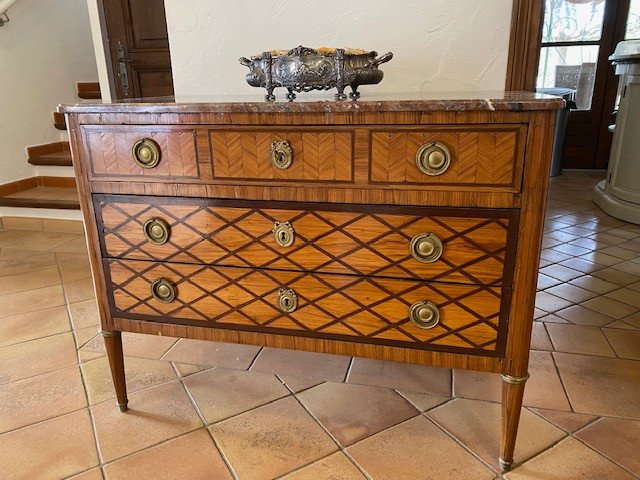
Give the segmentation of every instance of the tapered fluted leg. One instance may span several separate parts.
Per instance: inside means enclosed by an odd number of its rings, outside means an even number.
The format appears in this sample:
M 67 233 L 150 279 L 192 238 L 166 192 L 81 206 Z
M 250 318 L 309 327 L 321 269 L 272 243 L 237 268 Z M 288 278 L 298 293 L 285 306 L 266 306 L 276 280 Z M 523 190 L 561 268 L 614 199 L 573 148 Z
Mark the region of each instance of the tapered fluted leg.
M 501 445 L 501 451 L 499 463 L 503 470 L 509 470 L 512 465 L 516 439 L 519 423 L 525 383 L 529 376 L 529 374 L 519 377 L 507 375 L 502 375 L 503 384 L 502 389 L 502 422 Z
M 126 412 L 128 407 L 128 401 L 127 397 L 122 343 L 121 332 L 117 331 L 101 331 L 104 340 L 116 395 L 119 408 L 122 412 Z

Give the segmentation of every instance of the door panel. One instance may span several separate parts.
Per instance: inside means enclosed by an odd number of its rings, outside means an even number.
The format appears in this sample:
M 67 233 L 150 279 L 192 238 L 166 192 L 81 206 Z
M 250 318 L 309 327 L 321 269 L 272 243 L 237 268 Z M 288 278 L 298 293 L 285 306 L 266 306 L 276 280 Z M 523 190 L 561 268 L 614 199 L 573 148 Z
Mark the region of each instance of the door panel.
M 110 47 L 116 95 L 117 99 L 164 96 L 174 95 L 166 19 L 163 0 L 103 0 L 108 39 Z

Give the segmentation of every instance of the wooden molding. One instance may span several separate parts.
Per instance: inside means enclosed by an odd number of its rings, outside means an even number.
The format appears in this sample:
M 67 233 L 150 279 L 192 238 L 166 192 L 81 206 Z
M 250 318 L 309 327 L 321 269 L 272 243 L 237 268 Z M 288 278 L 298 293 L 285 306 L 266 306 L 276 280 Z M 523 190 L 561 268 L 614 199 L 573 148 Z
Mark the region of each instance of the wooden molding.
M 51 187 L 66 188 L 76 188 L 76 181 L 74 177 L 65 177 L 43 176 L 36 177 L 37 182 L 37 186 Z
M 101 92 L 99 82 L 77 82 L 77 92 L 78 96 L 82 99 L 101 99 Z
M 513 0 L 512 17 L 505 90 L 518 90 L 535 91 L 535 86 L 540 52 L 542 27 L 544 16 L 544 0 Z
M 37 181 L 36 177 L 31 177 L 29 178 L 23 179 L 3 184 L 0 185 L 0 197 L 10 195 L 22 191 L 33 188 L 37 187 Z
M 30 158 L 53 154 L 63 152 L 69 152 L 70 148 L 69 143 L 64 141 L 57 142 L 53 142 L 45 144 L 27 147 L 27 156 Z

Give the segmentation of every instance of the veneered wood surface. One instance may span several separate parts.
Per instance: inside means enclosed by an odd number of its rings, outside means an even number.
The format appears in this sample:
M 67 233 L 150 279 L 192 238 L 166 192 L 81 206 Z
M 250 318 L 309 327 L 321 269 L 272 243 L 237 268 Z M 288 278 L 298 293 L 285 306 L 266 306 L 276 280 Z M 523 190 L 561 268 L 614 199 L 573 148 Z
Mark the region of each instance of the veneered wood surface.
M 104 255 L 108 257 L 190 263 L 382 276 L 486 284 L 510 284 L 510 275 L 504 276 L 505 262 L 512 260 L 516 240 L 514 227 L 515 211 L 437 209 L 366 206 L 357 209 L 323 204 L 306 204 L 263 202 L 229 202 L 203 199 L 181 200 L 166 198 L 96 196 L 95 201 L 101 227 Z M 425 233 L 435 233 L 443 245 L 443 255 L 433 263 L 424 263 L 417 260 L 409 253 L 412 237 Z M 159 245 L 148 241 L 144 234 L 144 223 L 157 217 L 169 225 L 170 236 L 166 244 Z M 281 247 L 276 243 L 273 232 L 274 223 L 287 221 L 293 226 L 295 238 L 291 247 Z
M 297 180 L 349 182 L 353 180 L 353 131 L 277 131 L 256 129 L 254 130 L 211 130 L 209 134 L 211 146 L 214 179 L 272 180 L 277 181 Z M 273 165 L 271 154 L 271 144 L 275 141 L 288 141 L 293 153 L 293 161 L 287 169 L 279 169 Z
M 474 185 L 508 188 L 518 192 L 521 175 L 523 157 L 519 154 L 520 147 L 519 140 L 526 133 L 526 128 L 515 126 L 504 127 L 503 126 L 468 126 L 463 129 L 440 128 L 424 129 L 399 129 L 379 131 L 373 130 L 371 134 L 371 153 L 370 176 L 372 182 L 467 186 Z M 442 174 L 433 176 L 422 173 L 416 164 L 416 155 L 421 146 L 438 141 L 447 147 L 451 155 L 450 166 Z
M 141 180 L 170 178 L 196 179 L 200 176 L 194 129 L 175 127 L 171 128 L 161 127 L 112 127 L 88 126 L 82 128 L 86 142 L 91 170 L 91 178 L 112 177 L 123 177 L 123 180 L 137 178 Z M 143 168 L 134 161 L 132 149 L 135 143 L 145 138 L 153 140 L 159 148 L 160 158 L 158 165 L 152 168 Z
M 476 285 L 441 284 L 345 275 L 315 274 L 311 273 L 121 260 L 105 260 L 109 273 L 109 282 L 113 297 L 113 315 L 132 319 L 154 317 L 159 321 L 171 323 L 192 322 L 205 326 L 277 333 L 287 333 L 333 339 L 355 339 L 360 341 L 420 348 L 474 350 L 481 354 L 496 354 L 504 346 L 497 347 L 499 330 L 506 326 L 499 313 L 506 310 L 507 301 L 502 302 L 502 288 Z M 440 323 L 431 329 L 421 329 L 410 322 L 408 312 L 412 303 L 425 300 L 432 302 L 440 309 Z M 152 296 L 151 283 L 163 277 L 176 287 L 175 301 L 163 304 Z M 288 314 L 281 312 L 277 305 L 277 295 L 280 288 L 294 289 L 298 299 L 298 309 Z

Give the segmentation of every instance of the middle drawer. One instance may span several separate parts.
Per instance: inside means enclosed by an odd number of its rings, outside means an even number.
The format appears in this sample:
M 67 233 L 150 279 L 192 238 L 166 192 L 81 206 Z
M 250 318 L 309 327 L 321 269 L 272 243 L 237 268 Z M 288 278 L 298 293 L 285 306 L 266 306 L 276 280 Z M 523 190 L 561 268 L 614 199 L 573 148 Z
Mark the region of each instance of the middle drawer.
M 475 284 L 511 285 L 510 268 L 505 268 L 513 259 L 516 244 L 517 210 L 504 210 L 383 206 L 375 205 L 300 204 L 289 202 L 256 202 L 231 200 L 154 197 L 131 197 L 119 195 L 94 195 L 94 202 L 104 257 L 217 265 L 431 280 Z

